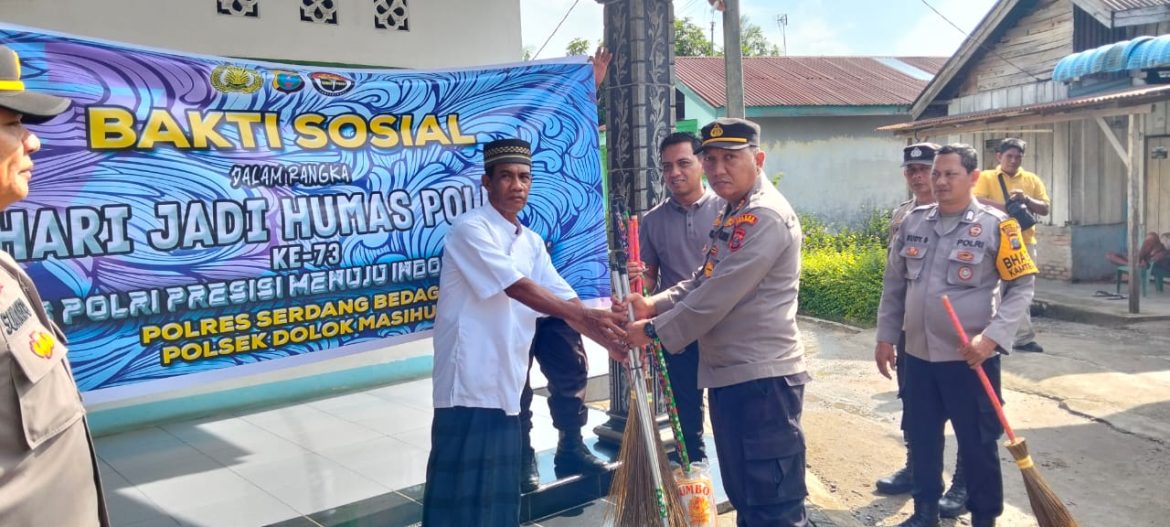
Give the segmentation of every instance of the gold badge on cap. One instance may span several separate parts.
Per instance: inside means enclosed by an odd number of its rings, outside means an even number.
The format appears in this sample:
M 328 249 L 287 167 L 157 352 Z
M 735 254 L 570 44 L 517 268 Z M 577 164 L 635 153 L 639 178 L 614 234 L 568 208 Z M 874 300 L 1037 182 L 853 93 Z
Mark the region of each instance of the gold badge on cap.
M 724 133 L 722 127 L 717 122 L 710 131 L 710 137 L 721 137 Z

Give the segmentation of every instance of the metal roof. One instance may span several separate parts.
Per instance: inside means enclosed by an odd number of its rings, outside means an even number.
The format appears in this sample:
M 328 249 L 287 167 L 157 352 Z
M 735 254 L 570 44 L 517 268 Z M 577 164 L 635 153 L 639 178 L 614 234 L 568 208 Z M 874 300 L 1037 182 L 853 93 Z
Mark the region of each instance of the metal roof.
M 743 59 L 745 104 L 749 107 L 774 106 L 875 106 L 910 105 L 929 81 L 923 79 L 937 73 L 946 58 L 942 57 L 747 57 Z M 699 96 L 709 105 L 716 108 L 725 106 L 724 63 L 722 57 L 676 57 L 676 79 Z M 922 70 L 923 75 L 908 75 L 907 69 Z M 891 60 L 902 63 L 900 69 L 887 65 Z
M 1068 82 L 1080 77 L 1094 74 L 1144 69 L 1170 65 L 1170 34 L 1155 37 L 1143 36 L 1068 55 L 1059 61 L 1053 71 L 1053 81 Z
M 1170 0 L 1102 0 L 1103 4 L 1112 10 L 1117 11 L 1121 11 L 1135 9 L 1164 6 L 1170 5 Z
M 1129 108 L 1170 98 L 1170 85 L 1152 85 L 1133 88 L 1107 94 L 1087 96 L 1046 103 L 1028 105 L 906 122 L 880 127 L 878 131 L 892 132 L 896 134 L 905 134 L 930 130 L 945 134 L 961 127 L 968 128 L 979 125 L 994 125 L 1011 126 L 1010 119 L 1024 118 L 1051 117 L 1050 121 L 1055 122 L 1088 118 L 1085 114 L 1073 113 L 1080 110 L 1086 111 Z

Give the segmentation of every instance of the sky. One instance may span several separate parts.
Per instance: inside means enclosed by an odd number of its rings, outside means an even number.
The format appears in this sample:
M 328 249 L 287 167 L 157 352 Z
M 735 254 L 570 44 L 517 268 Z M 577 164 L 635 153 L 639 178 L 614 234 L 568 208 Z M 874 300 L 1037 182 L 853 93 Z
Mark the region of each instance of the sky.
M 789 55 L 950 56 L 994 4 L 994 0 L 741 0 L 741 13 L 763 29 L 768 40 L 782 48 L 786 40 Z M 537 58 L 564 57 L 567 43 L 575 38 L 585 38 L 595 44 L 603 37 L 603 6 L 595 0 L 520 0 L 523 46 L 534 54 L 553 35 Z M 689 18 L 709 32 L 713 14 L 707 0 L 673 0 L 676 18 Z M 718 46 L 722 43 L 721 19 L 716 15 L 715 39 Z M 963 30 L 956 29 L 928 8 L 926 1 Z M 777 18 L 787 14 L 788 24 L 783 34 Z M 558 30 L 553 31 L 566 12 L 571 13 Z

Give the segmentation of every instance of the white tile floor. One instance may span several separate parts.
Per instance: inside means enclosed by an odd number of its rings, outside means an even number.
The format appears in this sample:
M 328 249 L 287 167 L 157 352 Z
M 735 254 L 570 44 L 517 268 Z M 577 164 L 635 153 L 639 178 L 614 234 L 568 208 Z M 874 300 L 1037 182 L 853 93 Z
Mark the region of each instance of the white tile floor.
M 428 453 L 431 415 L 431 383 L 430 378 L 276 408 L 241 411 L 203 419 L 161 425 L 95 439 L 112 523 L 116 527 L 194 526 L 209 527 L 249 527 L 265 525 L 369 498 L 423 482 Z M 533 441 L 536 450 L 555 448 L 556 438 L 546 404 L 539 400 L 533 406 L 535 431 Z M 590 349 L 591 376 L 606 372 L 605 352 Z M 545 385 L 535 367 L 534 386 Z

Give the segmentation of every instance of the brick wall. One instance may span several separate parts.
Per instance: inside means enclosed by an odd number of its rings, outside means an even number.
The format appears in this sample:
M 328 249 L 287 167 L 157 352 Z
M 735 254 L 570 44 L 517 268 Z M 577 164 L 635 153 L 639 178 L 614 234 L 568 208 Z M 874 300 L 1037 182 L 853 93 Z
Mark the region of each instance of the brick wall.
M 1072 280 L 1073 255 L 1072 246 L 1072 228 L 1065 226 L 1059 226 L 1037 225 L 1038 250 L 1037 263 L 1042 278 L 1065 280 Z

